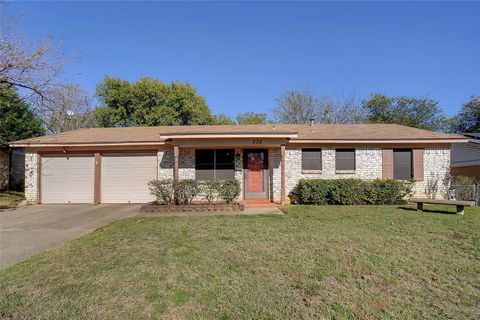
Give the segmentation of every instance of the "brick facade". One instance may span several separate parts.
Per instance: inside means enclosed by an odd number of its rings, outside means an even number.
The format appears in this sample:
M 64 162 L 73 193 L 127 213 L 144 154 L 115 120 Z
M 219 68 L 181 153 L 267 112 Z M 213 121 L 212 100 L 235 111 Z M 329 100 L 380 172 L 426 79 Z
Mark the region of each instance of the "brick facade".
M 322 170 L 318 171 L 302 171 L 302 153 L 301 148 L 288 148 L 286 151 L 286 190 L 287 196 L 294 188 L 300 179 L 316 178 L 323 179 L 355 178 L 372 180 L 370 179 L 382 178 L 382 148 L 359 148 L 355 149 L 356 170 L 352 171 L 336 171 L 335 166 L 335 148 L 322 148 Z
M 285 153 L 286 169 L 286 195 L 292 191 L 301 178 L 320 178 L 327 179 L 350 178 L 371 179 L 382 178 L 382 148 L 355 148 L 356 171 L 341 172 L 335 171 L 335 148 L 322 148 L 322 171 L 302 171 L 301 167 L 302 157 L 301 148 L 287 148 Z M 424 180 L 416 182 L 414 187 L 415 195 L 420 196 L 445 197 L 448 186 L 443 182 L 448 174 L 450 163 L 450 148 L 426 148 L 424 154 Z M 269 197 L 275 201 L 280 201 L 281 191 L 280 148 L 270 148 L 268 152 L 269 158 Z M 25 152 L 25 195 L 27 200 L 32 203 L 37 202 L 37 154 L 33 152 Z M 195 149 L 180 149 L 179 168 L 179 179 L 195 179 Z M 173 179 L 173 148 L 162 148 L 157 151 L 158 163 L 158 179 Z M 240 157 L 235 156 L 235 177 L 240 183 L 242 190 L 240 199 L 243 199 L 243 150 L 238 148 L 234 150 Z M 437 190 L 433 193 L 427 190 Z
M 424 152 L 424 180 L 416 182 L 414 186 L 415 195 L 420 197 L 445 198 L 447 197 L 447 191 L 449 187 L 448 180 L 450 169 L 450 148 L 426 148 Z
M 28 152 L 28 150 L 25 154 L 25 197 L 28 203 L 38 203 L 38 196 L 37 175 L 38 171 L 37 170 L 38 156 L 36 152 Z

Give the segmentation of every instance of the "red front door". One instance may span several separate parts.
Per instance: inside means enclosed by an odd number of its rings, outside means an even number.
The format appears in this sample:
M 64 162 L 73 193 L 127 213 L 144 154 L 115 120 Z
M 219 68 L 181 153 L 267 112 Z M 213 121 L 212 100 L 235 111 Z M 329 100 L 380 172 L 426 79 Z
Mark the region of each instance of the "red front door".
M 244 164 L 245 162 L 244 170 L 245 168 L 245 199 L 268 199 L 268 167 L 267 150 L 246 150 L 244 154 L 245 159 Z

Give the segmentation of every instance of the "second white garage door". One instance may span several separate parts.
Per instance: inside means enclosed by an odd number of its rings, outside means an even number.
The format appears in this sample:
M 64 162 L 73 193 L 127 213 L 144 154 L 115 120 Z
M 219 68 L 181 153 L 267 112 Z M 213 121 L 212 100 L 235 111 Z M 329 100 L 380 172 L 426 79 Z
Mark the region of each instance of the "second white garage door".
M 148 183 L 150 180 L 157 179 L 157 154 L 104 154 L 102 157 L 101 182 L 101 203 L 146 203 L 156 199 L 149 193 Z

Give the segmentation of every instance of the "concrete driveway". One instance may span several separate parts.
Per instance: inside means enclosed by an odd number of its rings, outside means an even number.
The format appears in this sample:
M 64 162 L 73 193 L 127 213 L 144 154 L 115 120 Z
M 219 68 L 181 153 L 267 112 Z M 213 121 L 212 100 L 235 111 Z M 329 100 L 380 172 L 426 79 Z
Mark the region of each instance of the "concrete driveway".
M 139 215 L 139 205 L 105 205 L 37 205 L 20 208 L 13 210 L 0 212 L 0 267 L 8 266 L 25 258 L 66 241 L 72 239 L 111 222 L 122 218 Z

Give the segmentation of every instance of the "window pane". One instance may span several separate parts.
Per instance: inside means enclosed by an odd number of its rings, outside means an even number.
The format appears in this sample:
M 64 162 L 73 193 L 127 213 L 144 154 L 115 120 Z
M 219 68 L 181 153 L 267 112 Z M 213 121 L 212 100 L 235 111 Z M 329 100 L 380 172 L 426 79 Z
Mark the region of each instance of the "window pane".
M 336 170 L 355 170 L 355 149 L 336 149 Z
M 302 170 L 321 170 L 322 166 L 321 149 L 302 149 Z
M 234 170 L 230 169 L 217 169 L 215 172 L 215 179 L 217 180 L 230 179 L 234 179 Z
M 394 179 L 401 180 L 407 180 L 412 178 L 412 160 L 411 149 L 394 149 L 393 153 L 394 157 L 393 156 L 394 174 Z
M 198 180 L 213 180 L 214 178 L 214 170 L 212 169 L 198 169 L 198 167 L 195 171 L 195 179 Z
M 213 169 L 214 159 L 214 154 L 215 150 L 209 150 L 197 149 L 196 152 L 195 159 L 196 163 L 196 167 L 201 164 L 204 165 L 208 164 L 212 167 L 210 168 Z
M 235 157 L 233 149 L 222 149 L 214 150 L 196 149 L 195 170 L 196 168 L 195 178 L 198 180 L 229 179 L 234 179 L 234 159 Z
M 234 163 L 234 150 L 232 149 L 218 149 L 220 150 L 216 150 L 216 162 L 219 163 L 229 163 L 233 165 Z

